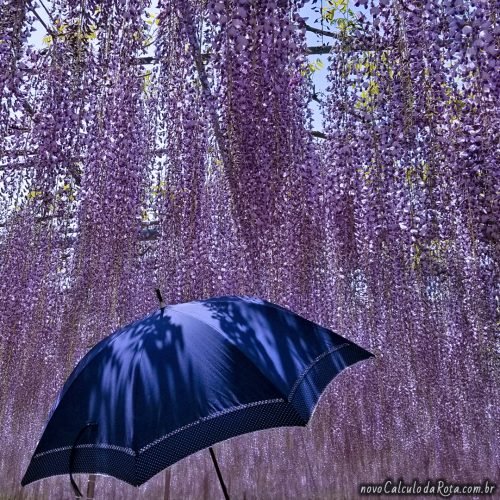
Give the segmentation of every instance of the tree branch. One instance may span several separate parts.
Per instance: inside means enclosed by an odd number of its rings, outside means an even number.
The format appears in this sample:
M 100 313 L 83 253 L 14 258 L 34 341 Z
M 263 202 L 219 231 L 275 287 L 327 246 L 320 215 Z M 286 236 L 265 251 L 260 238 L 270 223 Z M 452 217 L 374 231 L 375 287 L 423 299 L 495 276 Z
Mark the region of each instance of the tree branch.
M 42 25 L 44 27 L 48 34 L 52 35 L 53 33 L 53 31 L 51 30 L 40 16 L 36 10 L 36 8 L 30 5 L 28 5 L 28 7 L 33 13 L 37 18 Z
M 348 47 L 348 52 L 363 51 L 380 51 L 392 48 L 392 44 L 387 47 L 366 47 L 371 41 L 369 38 L 364 40 L 360 37 L 351 37 L 347 38 L 343 35 L 323 30 L 309 25 L 303 21 L 299 24 L 308 31 L 323 36 L 333 38 L 342 42 L 359 43 L 365 45 L 360 47 L 361 46 Z M 332 47 L 325 45 L 315 47 L 308 47 L 308 51 L 312 54 L 326 54 L 330 53 Z
M 308 54 L 316 55 L 321 54 L 329 54 L 333 46 L 327 45 L 323 45 L 321 46 L 313 46 L 307 47 Z M 155 64 L 159 62 L 159 59 L 153 56 L 143 56 L 135 58 L 134 63 L 138 65 L 143 64 Z M 201 56 L 202 61 L 207 61 L 210 57 L 210 53 L 202 53 Z
M 26 99 L 25 97 L 19 94 L 18 89 L 14 88 L 13 92 L 18 100 L 19 100 L 21 104 L 27 113 L 32 117 L 35 115 L 35 111 L 31 105 Z
M 31 168 L 35 166 L 33 162 L 20 162 L 16 163 L 11 163 L 0 165 L 0 171 L 7 171 L 20 170 L 26 168 Z
M 0 164 L 0 171 L 13 171 L 34 168 L 39 164 L 35 159 L 32 160 L 4 164 Z M 77 164 L 78 160 L 68 163 L 67 170 L 69 174 L 73 177 L 77 186 L 80 186 L 81 182 L 81 173 Z
M 212 96 L 208 79 L 205 69 L 201 47 L 196 35 L 194 22 L 189 4 L 186 3 L 186 11 L 184 11 L 186 22 L 189 44 L 199 77 L 202 89 L 202 93 L 204 98 L 207 103 L 212 101 Z M 229 153 L 229 149 L 222 131 L 217 114 L 213 106 L 209 106 L 209 112 L 215 137 L 224 167 L 229 170 L 231 169 L 231 157 Z
M 311 135 L 317 138 L 323 139 L 327 139 L 327 135 L 322 132 L 313 130 L 309 133 L 311 133 Z
M 41 5 L 47 14 L 50 19 L 52 23 L 54 23 L 54 19 L 52 15 L 47 8 L 43 2 L 43 0 L 38 0 Z
M 307 31 L 320 35 L 329 37 L 337 39 L 340 39 L 340 36 L 337 34 L 313 27 L 309 25 L 304 22 L 303 25 Z
M 332 46 L 328 45 L 322 45 L 320 46 L 313 46 L 307 47 L 308 54 L 313 55 L 329 54 L 332 50 Z
M 318 94 L 314 91 L 311 95 L 311 99 L 316 102 L 320 104 L 322 104 L 322 100 L 318 97 Z

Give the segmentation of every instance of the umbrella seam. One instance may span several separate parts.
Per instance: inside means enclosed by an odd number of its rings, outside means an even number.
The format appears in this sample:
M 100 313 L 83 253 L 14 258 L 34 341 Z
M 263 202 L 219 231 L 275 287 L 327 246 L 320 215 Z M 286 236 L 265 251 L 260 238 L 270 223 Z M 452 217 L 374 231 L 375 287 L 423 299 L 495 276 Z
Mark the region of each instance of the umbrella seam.
M 134 483 L 138 482 L 137 481 L 136 475 L 137 473 L 137 463 L 139 454 L 136 450 L 135 443 L 136 432 L 135 431 L 135 425 L 133 425 L 133 434 L 132 439 L 134 462 L 133 473 Z M 136 366 L 140 366 L 144 350 L 144 344 L 145 343 L 141 342 L 141 349 L 135 353 L 133 360 L 135 360 L 139 355 L 139 361 Z M 135 409 L 135 395 L 134 391 L 135 387 L 135 368 L 134 370 L 134 378 L 132 384 L 132 399 L 133 397 L 132 405 L 134 409 L 134 415 L 136 414 Z M 163 317 L 163 310 L 161 309 L 160 317 Z
M 283 401 L 290 403 L 298 387 L 312 367 L 324 357 L 347 346 L 352 345 L 350 342 L 346 342 L 338 346 L 336 346 L 318 355 L 304 370 L 299 376 L 294 384 L 290 393 Z M 255 362 L 251 359 L 242 351 L 239 348 L 238 351 L 242 353 L 255 367 L 275 388 L 278 392 L 282 394 L 282 392 L 260 369 Z M 171 306 L 173 310 L 199 321 L 201 321 L 200 319 L 184 311 L 181 311 Z M 268 305 L 277 310 L 283 311 L 283 308 L 272 303 L 265 301 L 264 306 Z M 225 337 L 224 333 L 215 326 L 205 323 L 204 324 Z M 314 323 L 302 317 L 300 318 L 310 323 Z M 226 297 L 220 297 L 216 299 L 225 298 Z M 238 348 L 238 346 L 231 343 L 233 345 Z
M 296 381 L 288 397 L 288 402 L 291 402 L 299 385 L 304 379 L 307 374 L 312 368 L 316 364 L 323 358 L 328 355 L 352 344 L 349 343 L 344 343 L 339 346 L 330 349 L 324 352 L 315 358 L 310 365 L 309 364 Z
M 128 448 L 115 445 L 105 444 L 97 444 L 91 443 L 93 444 L 84 444 L 78 445 L 74 447 L 75 449 L 94 448 L 112 449 L 118 451 L 124 452 L 132 456 L 136 453 L 134 451 L 132 448 Z M 70 450 L 73 446 L 64 446 L 66 447 L 61 447 L 53 449 L 38 453 L 32 457 L 34 459 L 53 453 L 56 453 L 61 451 Z
M 286 396 L 282 390 L 264 373 L 254 360 L 249 357 L 244 351 L 240 349 L 238 345 L 232 342 L 227 338 L 225 333 L 215 326 L 204 322 L 200 319 L 193 315 L 184 311 L 181 311 L 171 306 L 172 309 L 177 312 L 200 322 L 205 326 L 207 326 L 213 330 L 221 336 L 227 343 L 233 347 L 245 358 L 251 363 L 254 367 L 272 386 L 282 397 L 284 402 L 286 400 Z
M 312 362 L 301 374 L 294 384 L 290 393 L 287 397 L 287 402 L 291 403 L 291 402 L 298 387 L 312 367 L 327 355 L 353 344 L 349 342 L 347 342 L 328 350 L 322 353 L 312 361 Z M 238 298 L 247 298 L 258 301 L 261 300 L 262 302 L 260 305 L 266 306 L 278 311 L 287 312 L 287 309 L 282 306 L 275 304 L 264 299 L 259 299 L 255 297 L 247 296 L 234 296 Z M 295 315 L 308 323 L 315 324 L 314 322 L 294 312 Z M 229 296 L 223 296 L 221 297 L 217 297 L 216 300 L 225 299 L 225 302 L 230 303 Z

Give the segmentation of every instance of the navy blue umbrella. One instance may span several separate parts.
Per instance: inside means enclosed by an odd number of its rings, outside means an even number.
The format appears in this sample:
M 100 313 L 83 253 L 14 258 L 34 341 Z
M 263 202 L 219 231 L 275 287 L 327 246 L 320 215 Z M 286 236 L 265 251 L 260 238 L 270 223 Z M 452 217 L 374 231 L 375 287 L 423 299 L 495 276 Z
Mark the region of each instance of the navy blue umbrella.
M 48 476 L 72 473 L 108 474 L 137 487 L 180 459 L 223 440 L 252 431 L 281 426 L 306 426 L 322 392 L 335 376 L 350 365 L 374 355 L 331 331 L 303 318 L 284 308 L 256 298 L 230 296 L 166 306 L 119 330 L 93 347 L 79 363 L 61 390 L 22 482 L 24 485 Z

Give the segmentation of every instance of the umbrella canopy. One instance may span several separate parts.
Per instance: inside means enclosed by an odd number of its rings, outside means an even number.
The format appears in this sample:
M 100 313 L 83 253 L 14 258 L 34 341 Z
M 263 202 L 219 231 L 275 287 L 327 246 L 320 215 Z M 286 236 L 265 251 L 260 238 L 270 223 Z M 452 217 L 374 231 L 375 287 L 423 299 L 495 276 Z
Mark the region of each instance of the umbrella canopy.
M 24 485 L 48 476 L 71 473 L 104 473 L 138 486 L 168 466 L 189 455 L 223 440 L 252 431 L 281 426 L 306 426 L 322 392 L 332 379 L 348 366 L 372 356 L 369 352 L 331 331 L 303 318 L 284 308 L 259 299 L 244 297 L 220 297 L 211 299 L 167 306 L 119 330 L 93 347 L 79 363 L 61 390 L 22 482 Z

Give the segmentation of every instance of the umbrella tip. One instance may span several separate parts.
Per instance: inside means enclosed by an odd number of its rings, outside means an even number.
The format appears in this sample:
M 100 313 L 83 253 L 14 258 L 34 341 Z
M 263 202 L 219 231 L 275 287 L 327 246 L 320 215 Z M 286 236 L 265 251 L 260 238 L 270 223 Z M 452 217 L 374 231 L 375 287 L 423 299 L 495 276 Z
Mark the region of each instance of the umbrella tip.
M 156 288 L 156 294 L 158 299 L 160 303 L 160 308 L 163 309 L 166 305 L 163 299 L 161 292 L 159 288 Z

